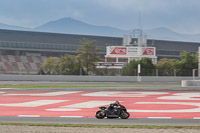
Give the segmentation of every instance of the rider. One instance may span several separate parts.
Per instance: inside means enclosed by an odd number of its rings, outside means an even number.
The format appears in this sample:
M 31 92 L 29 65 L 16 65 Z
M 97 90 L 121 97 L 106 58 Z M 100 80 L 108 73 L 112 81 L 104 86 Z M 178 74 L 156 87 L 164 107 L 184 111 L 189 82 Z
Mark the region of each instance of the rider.
M 108 109 L 112 109 L 116 106 L 117 107 L 122 105 L 118 102 L 120 101 L 115 101 L 115 102 L 110 104 L 107 108 Z
M 118 102 L 120 101 L 114 101 L 116 102 L 112 104 L 115 106 L 119 106 L 122 105 Z

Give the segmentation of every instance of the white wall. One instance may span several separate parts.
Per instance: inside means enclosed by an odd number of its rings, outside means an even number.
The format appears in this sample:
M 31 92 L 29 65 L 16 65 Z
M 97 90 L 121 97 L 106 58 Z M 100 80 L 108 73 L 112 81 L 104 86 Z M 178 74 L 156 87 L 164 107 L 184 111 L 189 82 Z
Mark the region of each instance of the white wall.
M 92 81 L 90 82 L 95 81 L 93 82 L 98 81 L 96 82 L 101 81 L 99 82 L 103 81 L 108 82 L 106 81 L 114 82 L 118 82 L 122 81 L 125 82 L 129 82 L 131 81 L 136 82 L 139 80 L 141 80 L 143 82 L 181 82 L 181 80 L 192 80 L 192 77 L 175 77 L 171 76 L 169 77 L 159 76 L 161 77 L 155 76 L 142 76 L 141 79 L 138 79 L 137 76 L 74 76 L 56 75 L 7 75 L 1 74 L 0 77 L 0 81 Z

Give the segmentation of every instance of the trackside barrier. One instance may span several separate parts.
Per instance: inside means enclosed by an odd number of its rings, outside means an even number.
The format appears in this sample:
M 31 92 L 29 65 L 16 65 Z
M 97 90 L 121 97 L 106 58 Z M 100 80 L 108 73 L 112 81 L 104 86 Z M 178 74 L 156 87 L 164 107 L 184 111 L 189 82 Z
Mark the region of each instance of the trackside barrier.
M 184 87 L 195 86 L 195 87 L 199 86 L 200 88 L 200 80 L 182 80 L 181 82 L 181 86 Z
M 0 81 L 66 81 L 70 82 L 70 81 L 74 82 L 78 81 L 76 82 L 121 82 L 119 81 L 126 82 L 164 82 L 180 82 L 183 80 L 192 80 L 192 77 L 185 77 L 163 76 L 141 76 L 139 80 L 137 76 L 77 76 L 71 75 L 73 76 L 65 75 L 13 75 L 1 74 L 0 77 Z

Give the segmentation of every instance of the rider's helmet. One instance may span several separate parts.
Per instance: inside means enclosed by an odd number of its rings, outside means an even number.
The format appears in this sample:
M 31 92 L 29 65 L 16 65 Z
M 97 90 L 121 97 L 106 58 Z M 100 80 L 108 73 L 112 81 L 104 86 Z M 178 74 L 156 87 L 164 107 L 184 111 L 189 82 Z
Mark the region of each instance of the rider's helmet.
M 119 101 L 117 101 L 114 103 L 119 105 Z

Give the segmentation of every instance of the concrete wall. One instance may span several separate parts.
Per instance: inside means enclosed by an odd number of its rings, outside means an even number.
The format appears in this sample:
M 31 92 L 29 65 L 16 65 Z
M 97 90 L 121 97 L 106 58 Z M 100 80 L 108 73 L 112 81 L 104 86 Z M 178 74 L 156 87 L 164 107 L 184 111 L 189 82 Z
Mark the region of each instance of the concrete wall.
M 90 82 L 101 81 L 108 81 L 112 82 L 123 81 L 132 82 L 130 81 L 137 82 L 135 81 L 150 82 L 180 82 L 183 80 L 192 80 L 192 77 L 169 77 L 159 76 L 161 77 L 155 76 L 143 76 L 138 79 L 138 77 L 136 76 L 74 76 L 56 75 L 7 75 L 1 74 L 0 77 L 0 81 L 86 81 Z
M 199 86 L 200 88 L 200 80 L 182 80 L 181 85 L 183 87 L 196 86 L 196 87 Z

